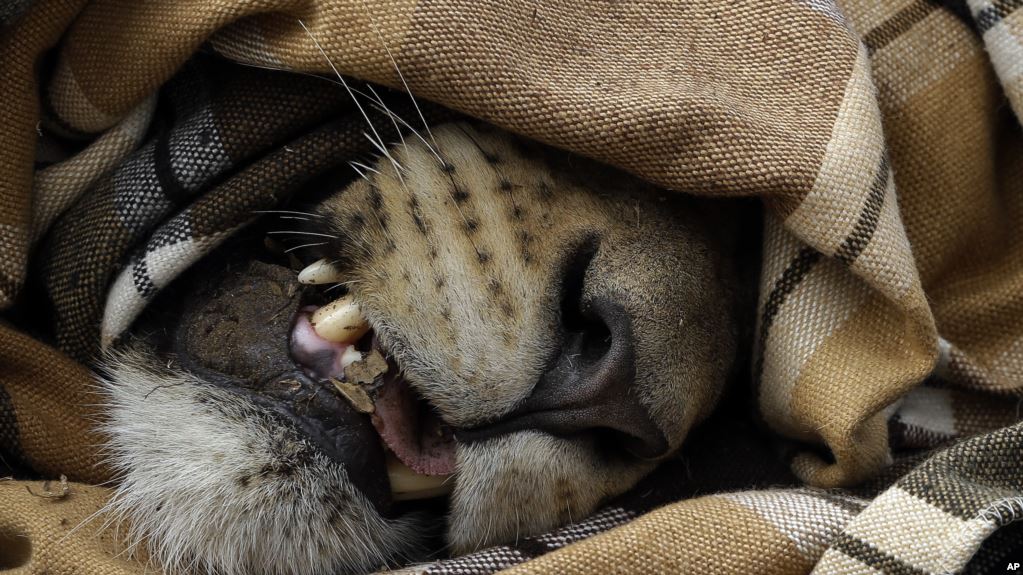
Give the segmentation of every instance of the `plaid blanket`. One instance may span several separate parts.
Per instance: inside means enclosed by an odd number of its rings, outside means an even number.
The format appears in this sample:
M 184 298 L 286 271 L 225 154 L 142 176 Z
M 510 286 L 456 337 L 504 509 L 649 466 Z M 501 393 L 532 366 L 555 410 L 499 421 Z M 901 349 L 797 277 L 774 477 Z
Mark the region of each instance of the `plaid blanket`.
M 22 566 L 26 572 L 141 573 L 146 558 L 125 558 L 114 532 L 91 518 L 108 495 L 87 361 L 120 334 L 163 286 L 231 235 L 343 161 L 368 151 L 350 101 L 337 84 L 308 74 L 333 74 L 325 55 L 348 77 L 394 88 L 544 142 L 612 164 L 674 191 L 709 195 L 761 197 L 765 207 L 762 267 L 750 395 L 765 436 L 742 407 L 725 410 L 692 437 L 684 454 L 593 516 L 546 535 L 408 569 L 428 573 L 557 572 L 981 573 L 1023 560 L 1023 432 L 1019 408 L 1023 387 L 1023 64 L 1023 4 L 1017 0 L 759 1 L 676 3 L 410 1 L 288 0 L 137 2 L 130 0 L 18 1 L 0 12 L 0 236 L 0 460 L 15 480 L 0 482 L 0 566 Z M 431 120 L 450 113 L 429 107 Z

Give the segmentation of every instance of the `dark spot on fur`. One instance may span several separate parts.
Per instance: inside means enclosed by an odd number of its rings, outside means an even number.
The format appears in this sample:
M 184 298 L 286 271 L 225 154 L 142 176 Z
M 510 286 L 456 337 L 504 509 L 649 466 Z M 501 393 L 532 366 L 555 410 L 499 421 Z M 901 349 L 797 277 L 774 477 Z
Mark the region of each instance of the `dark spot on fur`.
M 396 246 L 395 242 L 391 239 L 388 239 L 386 246 L 385 253 L 390 254 L 394 253 L 396 250 Z
M 536 184 L 536 193 L 540 198 L 540 200 L 549 201 L 552 196 L 553 198 L 554 192 L 550 188 L 550 184 L 543 180 L 540 180 L 540 183 Z
M 444 288 L 446 284 L 446 280 L 442 277 L 439 276 L 435 278 L 435 286 L 438 290 Z
M 502 179 L 499 185 L 499 187 L 502 192 L 509 193 L 513 190 L 513 186 L 511 182 L 506 179 Z
M 498 295 L 503 293 L 503 288 L 502 284 L 499 280 L 495 279 L 491 279 L 488 283 L 488 289 L 492 295 Z
M 426 223 L 425 222 L 421 215 L 420 205 L 418 199 L 413 196 L 409 201 L 408 206 L 413 220 L 417 228 L 421 234 L 426 235 L 427 231 Z
M 237 478 L 237 482 L 239 486 L 244 488 L 248 487 L 251 481 L 251 477 L 247 475 L 242 475 Z
M 497 154 L 485 151 L 483 151 L 483 155 L 485 159 L 489 164 L 493 165 L 498 164 L 501 160 Z
M 466 231 L 471 234 L 476 232 L 478 230 L 479 224 L 477 220 L 471 218 L 466 221 L 465 226 Z
M 426 235 L 427 231 L 426 226 L 424 221 L 417 213 L 413 213 L 412 216 L 414 222 L 417 228 L 421 234 Z
M 520 245 L 524 250 L 527 249 L 532 241 L 532 238 L 528 231 L 524 230 L 520 230 L 517 234 L 519 241 Z
M 450 322 L 451 320 L 451 311 L 450 307 L 446 306 L 441 310 L 441 316 L 446 322 Z
M 487 252 L 480 249 L 477 253 L 477 257 L 480 264 L 486 264 L 490 262 L 491 258 L 490 254 Z
M 378 188 L 373 184 L 370 189 L 369 198 L 371 207 L 376 211 L 380 211 L 383 206 L 383 201 L 382 196 Z
M 364 227 L 365 223 L 365 217 L 361 212 L 357 212 L 352 215 L 350 219 L 349 228 L 353 231 L 357 231 Z
M 454 191 L 452 195 L 454 199 L 457 203 L 461 204 L 467 201 L 470 196 L 469 192 L 460 186 L 456 186 Z
M 438 252 L 437 252 L 436 248 L 431 247 L 429 252 L 429 256 L 431 260 L 436 260 L 438 256 Z
M 407 282 L 411 282 L 411 278 L 410 275 L 408 271 L 404 271 L 402 275 L 403 280 Z
M 449 162 L 445 161 L 441 166 L 442 171 L 448 174 L 453 174 L 455 171 L 455 166 Z
M 540 181 L 537 187 L 537 192 L 540 198 L 544 200 L 549 200 L 553 197 L 553 192 L 549 184 L 545 181 Z
M 514 309 L 511 304 L 507 301 L 503 301 L 500 306 L 501 311 L 503 315 L 507 318 L 513 317 L 514 313 Z

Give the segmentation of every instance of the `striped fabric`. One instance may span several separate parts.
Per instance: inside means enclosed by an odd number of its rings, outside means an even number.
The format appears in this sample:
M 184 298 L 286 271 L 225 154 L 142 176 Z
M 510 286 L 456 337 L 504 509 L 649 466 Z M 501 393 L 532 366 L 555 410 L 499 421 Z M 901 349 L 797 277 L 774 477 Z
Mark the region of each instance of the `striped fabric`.
M 361 150 L 358 123 L 336 84 L 264 69 L 332 75 L 325 54 L 348 76 L 394 88 L 533 138 L 613 164 L 671 190 L 714 196 L 758 196 L 765 206 L 763 249 L 751 377 L 753 403 L 778 446 L 765 447 L 794 473 L 789 482 L 708 483 L 702 491 L 666 488 L 680 479 L 659 471 L 655 500 L 626 500 L 558 532 L 410 570 L 440 573 L 650 571 L 874 573 L 978 572 L 1011 555 L 1023 512 L 1023 435 L 1017 403 L 1023 392 L 1023 92 L 1023 3 L 1019 0 L 760 0 L 663 3 L 293 0 L 139 2 L 135 0 L 33 1 L 0 13 L 0 303 L 12 318 L 51 315 L 55 347 L 82 362 L 123 332 L 155 293 L 219 242 L 332 165 Z M 26 333 L 0 340 L 0 383 L 0 452 L 39 470 L 60 469 L 60 457 L 99 457 L 93 443 L 40 441 L 55 432 L 38 426 L 43 404 L 76 420 L 68 383 L 87 372 L 50 348 L 26 360 Z M 25 490 L 0 490 L 0 509 L 24 509 Z M 61 378 L 30 377 L 53 369 L 59 363 Z M 37 539 L 53 531 L 24 526 Z

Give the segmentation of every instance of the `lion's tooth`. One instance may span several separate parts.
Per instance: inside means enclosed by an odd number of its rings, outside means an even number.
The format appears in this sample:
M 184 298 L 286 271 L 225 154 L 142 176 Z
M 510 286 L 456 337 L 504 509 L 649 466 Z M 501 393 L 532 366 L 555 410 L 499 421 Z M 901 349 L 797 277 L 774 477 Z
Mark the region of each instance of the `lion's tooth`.
M 342 274 L 325 259 L 320 259 L 307 266 L 299 273 L 298 278 L 299 283 L 313 285 L 339 283 L 343 281 Z
M 353 343 L 359 340 L 369 329 L 369 325 L 363 317 L 357 303 L 349 296 L 344 296 L 317 309 L 310 318 L 310 322 L 315 332 L 322 338 L 328 341 L 339 343 Z
M 363 358 L 362 353 L 353 346 L 348 346 L 342 353 L 340 359 L 340 365 L 342 372 L 350 365 L 357 361 L 361 361 Z
M 390 483 L 393 499 L 397 501 L 424 499 L 446 495 L 452 491 L 454 482 L 449 480 L 451 475 L 443 475 L 434 476 L 418 474 L 408 467 L 392 454 L 387 453 L 387 471 Z

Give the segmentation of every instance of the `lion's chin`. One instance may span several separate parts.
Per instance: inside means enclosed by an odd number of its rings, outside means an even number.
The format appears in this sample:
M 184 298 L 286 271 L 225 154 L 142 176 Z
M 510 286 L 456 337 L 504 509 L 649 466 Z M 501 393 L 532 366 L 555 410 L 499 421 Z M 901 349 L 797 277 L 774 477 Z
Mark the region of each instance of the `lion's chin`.
M 292 428 L 239 395 L 214 387 L 186 373 L 167 370 L 144 352 L 129 350 L 109 355 L 102 387 L 108 403 L 106 428 L 109 460 L 122 479 L 107 507 L 107 522 L 125 522 L 129 549 L 142 549 L 168 572 L 203 571 L 229 574 L 362 572 L 419 558 L 436 523 L 421 513 L 407 513 L 395 518 L 384 518 L 351 481 L 343 467 L 325 455 Z
M 481 442 L 461 445 L 458 452 L 459 475 L 452 495 L 447 537 L 452 550 L 457 554 L 472 552 L 491 545 L 516 542 L 523 537 L 537 535 L 586 517 L 605 501 L 626 491 L 654 467 L 654 462 L 642 465 L 617 463 L 599 456 L 592 439 L 582 438 L 566 439 L 535 431 L 523 431 Z M 592 473 L 580 474 L 578 469 L 589 469 Z

